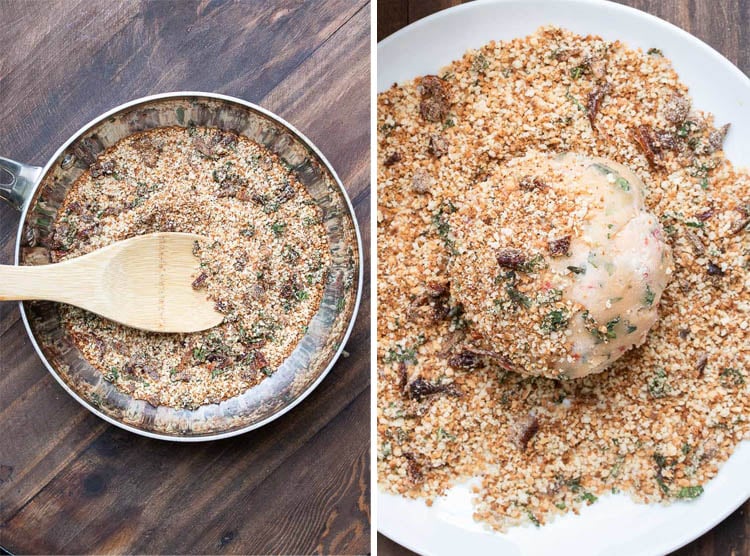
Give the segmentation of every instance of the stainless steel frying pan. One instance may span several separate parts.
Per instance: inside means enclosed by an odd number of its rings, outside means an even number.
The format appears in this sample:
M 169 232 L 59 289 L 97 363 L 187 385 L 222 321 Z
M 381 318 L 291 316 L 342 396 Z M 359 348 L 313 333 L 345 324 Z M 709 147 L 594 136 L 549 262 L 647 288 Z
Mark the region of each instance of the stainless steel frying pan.
M 15 265 L 46 264 L 51 260 L 44 242 L 68 189 L 101 152 L 121 139 L 134 133 L 160 127 L 198 125 L 230 130 L 262 144 L 289 165 L 321 209 L 331 249 L 332 267 L 320 308 L 308 327 L 308 331 L 294 351 L 274 374 L 244 393 L 221 403 L 205 405 L 193 410 L 151 405 L 117 390 L 82 356 L 61 322 L 57 304 L 49 302 L 20 302 L 20 312 L 29 336 L 39 356 L 49 371 L 66 391 L 87 409 L 110 423 L 144 436 L 177 441 L 204 441 L 232 436 L 260 427 L 288 411 L 308 395 L 323 379 L 339 356 L 354 324 L 362 289 L 362 245 L 352 205 L 333 168 L 311 142 L 284 120 L 253 104 L 223 95 L 194 92 L 176 92 L 145 97 L 122 105 L 100 116 L 84 126 L 63 144 L 43 168 L 33 167 L 0 157 L 0 197 L 22 212 L 15 247 Z

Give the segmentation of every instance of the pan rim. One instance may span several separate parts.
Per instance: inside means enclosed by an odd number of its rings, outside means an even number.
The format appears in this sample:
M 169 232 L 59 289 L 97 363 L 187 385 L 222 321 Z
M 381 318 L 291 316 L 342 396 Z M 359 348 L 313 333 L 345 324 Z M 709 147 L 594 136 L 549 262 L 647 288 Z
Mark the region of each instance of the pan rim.
M 259 428 L 281 417 L 299 404 L 310 395 L 325 378 L 339 359 L 350 336 L 357 318 L 363 289 L 364 263 L 363 245 L 355 211 L 350 198 L 341 180 L 330 162 L 312 141 L 286 120 L 259 105 L 231 96 L 218 93 L 195 91 L 174 91 L 141 97 L 119 105 L 90 120 L 69 137 L 55 152 L 42 168 L 30 196 L 34 195 L 54 163 L 67 148 L 83 134 L 97 124 L 129 108 L 150 102 L 172 98 L 188 97 L 220 100 L 241 105 L 259 113 L 284 127 L 309 148 L 330 173 L 345 201 L 353 226 L 357 243 L 357 293 L 349 322 L 336 350 L 322 372 L 309 386 L 287 405 L 264 419 L 246 426 L 224 432 L 182 436 L 145 430 L 133 426 L 118 420 L 104 413 L 84 399 L 64 381 L 58 372 L 50 363 L 42 350 L 30 325 L 24 303 L 19 301 L 18 306 L 27 335 L 44 366 L 69 395 L 85 408 L 106 422 L 133 433 L 150 438 L 178 442 L 203 442 L 233 437 Z M 21 212 L 14 250 L 14 264 L 19 266 L 24 225 L 32 203 L 27 202 Z

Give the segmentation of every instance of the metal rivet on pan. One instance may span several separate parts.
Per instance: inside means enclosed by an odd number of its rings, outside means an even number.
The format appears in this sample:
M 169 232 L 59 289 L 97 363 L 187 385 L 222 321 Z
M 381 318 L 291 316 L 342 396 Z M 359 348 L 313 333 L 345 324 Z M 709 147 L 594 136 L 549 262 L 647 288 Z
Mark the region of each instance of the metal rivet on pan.
M 76 157 L 72 154 L 71 155 L 70 153 L 65 155 L 60 163 L 61 168 L 63 169 L 67 169 L 71 167 L 75 162 Z

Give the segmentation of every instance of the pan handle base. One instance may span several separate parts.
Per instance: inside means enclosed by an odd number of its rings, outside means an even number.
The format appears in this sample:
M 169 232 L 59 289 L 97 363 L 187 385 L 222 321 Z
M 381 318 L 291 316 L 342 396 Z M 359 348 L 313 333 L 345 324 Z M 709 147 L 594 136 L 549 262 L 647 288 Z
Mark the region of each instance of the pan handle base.
M 6 158 L 0 157 L 0 199 L 5 201 L 18 210 L 22 210 L 30 198 L 32 194 L 37 181 L 41 173 L 42 168 L 24 164 Z

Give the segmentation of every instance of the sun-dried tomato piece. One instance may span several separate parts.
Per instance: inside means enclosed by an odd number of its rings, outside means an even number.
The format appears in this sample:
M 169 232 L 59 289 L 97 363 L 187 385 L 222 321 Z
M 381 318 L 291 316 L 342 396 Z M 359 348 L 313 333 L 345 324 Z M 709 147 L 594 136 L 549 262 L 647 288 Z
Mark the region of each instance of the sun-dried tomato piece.
M 397 152 L 393 152 L 388 155 L 384 161 L 384 166 L 389 167 L 401 161 L 402 157 L 401 153 Z
M 192 283 L 192 288 L 195 289 L 199 289 L 205 286 L 206 281 L 208 277 L 208 275 L 204 272 L 202 272 Z
M 456 369 L 471 369 L 482 368 L 486 365 L 483 357 L 475 352 L 465 350 L 449 358 L 448 363 L 449 366 Z
M 498 264 L 502 267 L 520 271 L 524 266 L 527 260 L 526 255 L 520 249 L 514 248 L 502 248 L 497 251 L 496 257 Z
M 427 381 L 420 377 L 408 384 L 408 397 L 413 400 L 420 401 L 426 397 L 438 394 L 445 394 L 454 397 L 460 397 L 461 395 L 460 391 L 452 384 L 435 384 Z
M 610 91 L 611 87 L 607 81 L 596 85 L 593 90 L 589 93 L 587 101 L 587 112 L 589 121 L 592 129 L 595 129 L 595 120 L 599 112 L 603 100 Z
M 570 252 L 571 235 L 567 235 L 560 238 L 553 240 L 548 240 L 548 247 L 550 255 L 554 257 L 563 256 L 569 256 Z
M 448 114 L 450 103 L 450 96 L 447 83 L 439 77 L 434 75 L 427 75 L 422 78 L 417 88 L 421 96 L 420 109 L 420 113 L 424 119 L 430 122 L 442 122 Z

